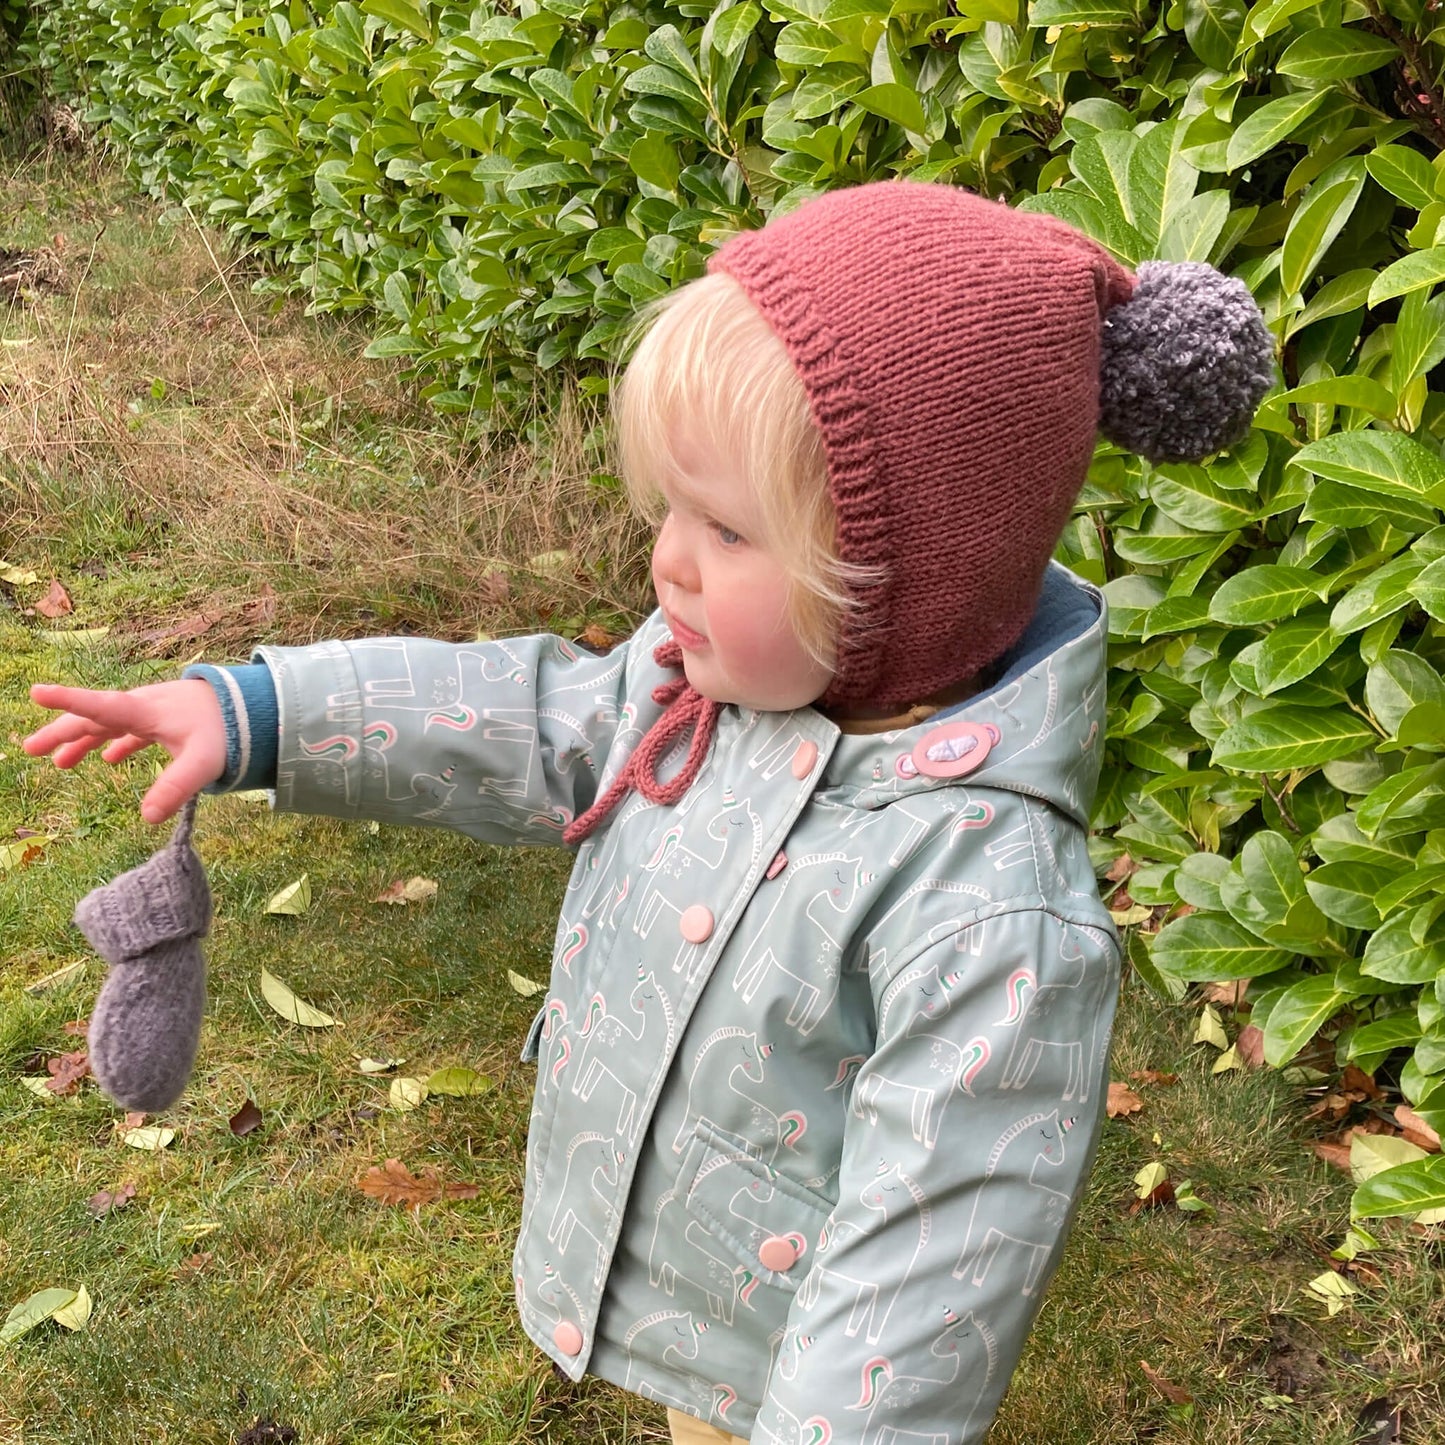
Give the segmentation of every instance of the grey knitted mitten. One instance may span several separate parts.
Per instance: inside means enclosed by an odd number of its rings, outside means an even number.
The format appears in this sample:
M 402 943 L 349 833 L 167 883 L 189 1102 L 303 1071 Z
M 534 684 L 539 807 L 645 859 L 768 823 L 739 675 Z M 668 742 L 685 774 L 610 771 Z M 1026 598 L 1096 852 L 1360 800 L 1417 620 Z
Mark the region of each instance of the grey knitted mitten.
M 91 1015 L 87 1038 L 91 1067 L 102 1089 L 124 1107 L 153 1114 L 169 1108 L 182 1094 L 194 1064 L 205 1001 L 205 966 L 200 944 L 211 922 L 212 904 L 204 869 L 190 842 L 196 804 L 194 798 L 185 806 L 169 843 L 141 865 L 88 894 L 78 903 L 73 920 L 111 968 Z

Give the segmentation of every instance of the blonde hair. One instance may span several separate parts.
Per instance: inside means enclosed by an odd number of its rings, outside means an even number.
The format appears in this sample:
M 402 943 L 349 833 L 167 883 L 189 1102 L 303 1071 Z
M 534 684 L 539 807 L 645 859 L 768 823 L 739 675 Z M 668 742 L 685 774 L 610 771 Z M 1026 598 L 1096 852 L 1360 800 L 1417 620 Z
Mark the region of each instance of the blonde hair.
M 799 639 L 814 661 L 833 666 L 841 620 L 855 605 L 852 589 L 866 582 L 869 570 L 844 564 L 837 555 L 835 510 L 828 487 L 823 439 L 812 418 L 807 395 L 782 342 L 731 277 L 714 273 L 694 280 L 644 309 L 637 324 L 642 337 L 621 379 L 614 386 L 613 416 L 622 474 L 632 503 L 647 520 L 659 525 L 667 510 L 656 479 L 680 469 L 672 444 L 673 423 L 682 416 L 716 447 L 738 460 L 752 486 L 762 523 L 762 535 L 752 539 L 776 557 L 788 577 L 788 612 Z

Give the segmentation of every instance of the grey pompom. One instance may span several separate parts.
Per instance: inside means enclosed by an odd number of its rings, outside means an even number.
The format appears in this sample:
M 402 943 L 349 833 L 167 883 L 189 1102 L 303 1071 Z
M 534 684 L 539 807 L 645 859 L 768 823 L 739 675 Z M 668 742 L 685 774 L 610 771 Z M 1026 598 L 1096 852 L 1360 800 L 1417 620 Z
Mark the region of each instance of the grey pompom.
M 1257 305 L 1244 283 L 1200 262 L 1149 262 L 1140 266 L 1132 299 L 1109 310 L 1103 324 L 1100 387 L 1100 431 L 1112 441 L 1155 462 L 1194 461 L 1235 444 L 1247 433 L 1253 413 L 1274 379 L 1274 347 Z

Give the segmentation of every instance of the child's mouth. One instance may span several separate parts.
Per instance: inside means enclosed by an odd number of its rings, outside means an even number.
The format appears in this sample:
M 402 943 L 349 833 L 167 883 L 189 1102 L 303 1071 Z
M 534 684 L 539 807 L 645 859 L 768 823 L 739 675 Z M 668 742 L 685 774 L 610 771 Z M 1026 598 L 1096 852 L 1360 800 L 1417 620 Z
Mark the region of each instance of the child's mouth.
M 706 645 L 707 638 L 682 624 L 667 613 L 666 619 L 675 639 L 682 647 L 694 650 L 698 649 Z

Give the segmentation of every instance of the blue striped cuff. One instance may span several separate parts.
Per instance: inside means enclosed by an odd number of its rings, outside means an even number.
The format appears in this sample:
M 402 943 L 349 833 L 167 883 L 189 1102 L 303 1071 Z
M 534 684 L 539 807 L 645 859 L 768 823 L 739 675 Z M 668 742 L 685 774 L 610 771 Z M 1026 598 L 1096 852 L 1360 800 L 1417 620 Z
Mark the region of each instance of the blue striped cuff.
M 226 768 L 223 776 L 202 791 L 214 794 L 275 787 L 279 742 L 279 710 L 275 684 L 265 663 L 220 667 L 200 663 L 184 669 L 183 678 L 199 678 L 211 685 L 216 694 L 226 726 L 227 740 Z

